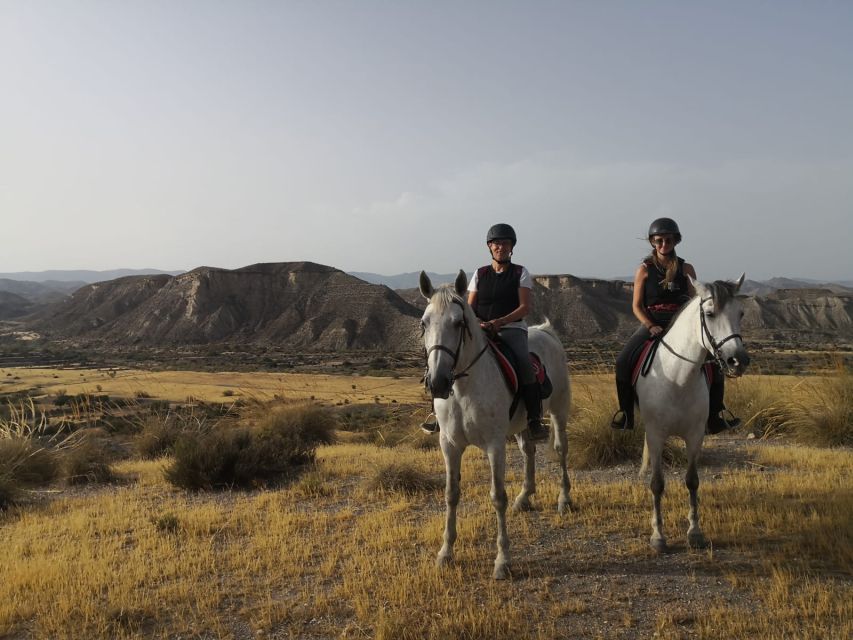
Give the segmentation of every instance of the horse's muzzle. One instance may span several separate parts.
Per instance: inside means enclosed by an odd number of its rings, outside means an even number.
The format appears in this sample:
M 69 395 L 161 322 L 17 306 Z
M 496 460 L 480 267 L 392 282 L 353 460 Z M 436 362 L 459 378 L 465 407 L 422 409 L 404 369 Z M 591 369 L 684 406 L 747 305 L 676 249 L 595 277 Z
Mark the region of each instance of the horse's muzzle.
M 427 372 L 425 379 L 425 384 L 434 398 L 445 399 L 449 397 L 452 387 L 452 381 L 450 377 L 446 375 L 433 375 Z
M 725 359 L 728 375 L 734 376 L 736 377 L 744 374 L 750 362 L 750 358 L 745 349 L 741 348 L 736 351 L 735 354 Z

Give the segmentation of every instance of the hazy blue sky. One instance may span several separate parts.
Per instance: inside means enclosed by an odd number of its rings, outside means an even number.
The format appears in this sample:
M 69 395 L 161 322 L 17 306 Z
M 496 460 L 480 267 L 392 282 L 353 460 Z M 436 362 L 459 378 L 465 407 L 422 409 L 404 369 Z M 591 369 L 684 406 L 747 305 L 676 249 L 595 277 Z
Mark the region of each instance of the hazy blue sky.
M 0 168 L 1 272 L 54 269 L 239 267 L 256 262 L 310 260 L 348 270 L 394 273 L 424 269 L 446 273 L 488 262 L 483 236 L 492 222 L 511 222 L 520 236 L 515 258 L 534 272 L 610 277 L 631 274 L 647 249 L 642 239 L 651 219 L 665 214 L 678 220 L 686 239 L 678 249 L 703 276 L 853 278 L 853 1 L 565 2 L 329 2 L 0 0 Z

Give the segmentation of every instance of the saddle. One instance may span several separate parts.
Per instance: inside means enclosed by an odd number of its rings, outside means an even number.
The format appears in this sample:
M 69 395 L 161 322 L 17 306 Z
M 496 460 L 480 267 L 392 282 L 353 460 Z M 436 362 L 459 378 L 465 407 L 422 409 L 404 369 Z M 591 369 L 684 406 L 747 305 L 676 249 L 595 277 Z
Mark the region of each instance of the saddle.
M 510 417 L 512 417 L 521 398 L 520 387 L 517 372 L 517 364 L 515 354 L 503 342 L 487 337 L 488 344 L 498 363 L 507 385 L 513 396 L 513 400 L 510 410 Z M 549 398 L 554 388 L 545 367 L 537 353 L 529 352 L 529 358 L 533 367 L 536 381 L 539 386 L 540 399 Z
M 631 369 L 632 373 L 631 380 L 632 386 L 635 387 L 640 376 L 645 377 L 650 369 L 657 351 L 659 345 L 661 341 L 657 338 L 650 338 L 632 353 L 631 360 Z M 715 368 L 711 362 L 707 362 L 702 366 L 701 370 L 709 387 L 713 383 L 715 372 Z

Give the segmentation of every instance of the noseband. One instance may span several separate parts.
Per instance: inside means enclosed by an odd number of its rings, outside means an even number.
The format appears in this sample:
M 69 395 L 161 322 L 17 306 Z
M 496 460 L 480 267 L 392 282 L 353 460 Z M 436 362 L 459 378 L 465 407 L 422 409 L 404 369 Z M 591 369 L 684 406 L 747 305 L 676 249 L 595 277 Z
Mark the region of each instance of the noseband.
M 466 333 L 470 339 L 472 335 L 467 319 L 462 301 L 455 298 L 451 301 L 462 309 L 463 326 L 459 336 L 459 340 L 455 351 L 441 344 L 435 344 L 431 346 L 426 350 L 427 367 L 428 369 L 428 358 L 433 351 L 441 351 L 450 355 L 453 359 L 451 369 L 451 388 L 457 379 L 468 376 L 468 372 L 485 352 L 488 348 L 488 342 L 472 361 L 459 373 L 455 373 L 455 370 Z M 424 379 L 425 384 L 427 376 L 425 372 Z
M 730 366 L 722 359 L 721 347 L 730 340 L 738 338 L 742 339 L 740 334 L 734 333 L 717 342 L 711 333 L 707 325 L 706 318 L 703 308 L 703 303 L 712 299 L 710 297 L 700 299 L 700 322 L 702 330 L 702 343 L 704 347 L 710 351 L 714 359 L 720 368 L 727 376 L 732 377 L 734 374 Z M 710 350 L 705 343 L 706 338 L 710 346 Z

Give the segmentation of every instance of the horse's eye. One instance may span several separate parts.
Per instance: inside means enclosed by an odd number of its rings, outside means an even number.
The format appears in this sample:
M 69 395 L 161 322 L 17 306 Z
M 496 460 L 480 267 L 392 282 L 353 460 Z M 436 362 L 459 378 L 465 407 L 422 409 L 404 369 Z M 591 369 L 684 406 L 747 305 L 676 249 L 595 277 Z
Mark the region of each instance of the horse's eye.
M 709 318 L 713 318 L 715 315 L 716 314 L 712 311 L 708 310 L 709 311 L 705 311 L 705 316 Z

